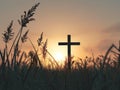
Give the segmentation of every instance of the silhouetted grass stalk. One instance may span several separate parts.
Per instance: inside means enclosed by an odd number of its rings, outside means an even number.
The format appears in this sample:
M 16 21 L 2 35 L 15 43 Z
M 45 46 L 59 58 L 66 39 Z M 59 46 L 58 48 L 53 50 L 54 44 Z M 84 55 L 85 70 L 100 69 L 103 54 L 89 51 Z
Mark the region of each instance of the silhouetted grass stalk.
M 35 56 L 36 54 L 38 59 L 37 61 L 38 61 L 41 68 L 43 68 L 43 66 L 39 58 L 38 53 L 35 47 L 30 38 L 27 39 L 30 41 L 30 42 L 35 52 Z
M 8 56 L 10 55 L 13 48 L 16 42 L 16 40 L 17 40 L 19 35 L 22 30 L 22 26 L 21 28 L 18 32 L 13 42 L 11 48 L 10 46 L 10 50 Z
M 33 15 L 36 13 L 34 13 L 36 9 L 39 5 L 40 3 L 35 4 L 31 9 L 30 8 L 27 12 L 25 11 L 24 10 L 24 15 L 21 15 L 21 19 L 19 20 L 18 21 L 21 27 L 20 28 L 20 29 L 14 39 L 9 50 L 8 46 L 9 40 L 10 42 L 13 38 L 14 34 L 12 27 L 13 26 L 13 22 L 12 20 L 6 31 L 3 31 L 5 32 L 1 35 L 3 35 L 2 37 L 5 44 L 5 49 L 4 47 L 3 52 L 0 50 L 0 54 L 2 62 L 1 63 L 1 68 L 3 68 L 7 66 L 8 67 L 12 67 L 12 68 L 16 65 L 18 64 L 19 66 L 20 64 L 21 63 L 24 56 L 25 56 L 25 52 L 22 52 L 21 56 L 16 55 L 20 52 L 19 44 L 20 40 L 22 37 L 22 33 L 24 28 L 27 27 L 27 24 L 32 21 L 36 19 L 33 18 Z M 26 36 L 28 32 L 26 32 L 24 36 L 23 38 L 25 42 L 26 37 L 25 36 Z
M 41 47 L 43 47 L 44 49 L 43 52 L 47 52 L 48 55 L 50 55 L 51 58 L 54 60 L 55 63 L 57 66 L 56 66 L 57 68 L 60 66 L 58 64 L 54 57 L 52 56 L 52 54 L 46 49 L 46 47 L 44 46 L 45 44 L 42 42 L 42 36 L 41 37 L 38 47 L 39 47 L 39 45 L 41 45 Z M 29 40 L 35 52 L 38 55 L 38 50 L 37 51 L 35 47 L 30 38 L 27 39 Z M 43 53 L 44 55 L 45 53 Z M 41 34 L 42 35 L 42 34 Z M 40 61 L 40 60 L 39 60 Z M 41 65 L 42 65 L 42 64 Z

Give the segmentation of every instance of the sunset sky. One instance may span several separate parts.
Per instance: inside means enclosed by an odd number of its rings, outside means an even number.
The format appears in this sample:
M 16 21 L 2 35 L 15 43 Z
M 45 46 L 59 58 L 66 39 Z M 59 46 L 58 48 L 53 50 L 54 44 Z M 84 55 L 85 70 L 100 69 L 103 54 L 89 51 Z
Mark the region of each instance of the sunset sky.
M 40 6 L 38 8 L 34 17 L 35 17 L 36 21 L 30 23 L 26 29 L 24 30 L 30 29 L 29 37 L 30 37 L 35 44 L 37 39 L 40 35 L 42 31 L 44 34 L 44 40 L 48 38 L 48 49 L 54 57 L 56 53 L 62 53 L 65 57 L 67 54 L 67 48 L 64 46 L 58 46 L 58 42 L 67 41 L 67 34 L 71 34 L 72 38 L 72 41 L 76 41 L 81 43 L 81 45 L 79 46 L 72 46 L 72 55 L 76 56 L 77 57 L 84 57 L 87 55 L 91 55 L 91 51 L 95 54 L 101 54 L 107 50 L 112 43 L 115 43 L 117 46 L 120 39 L 120 0 L 0 0 L 0 35 L 5 30 L 9 24 L 11 20 L 14 20 L 14 30 L 16 33 L 18 28 L 19 30 L 19 25 L 17 21 L 20 17 L 21 14 L 23 14 L 23 11 L 27 10 L 32 7 L 35 3 L 40 2 Z M 27 43 L 26 47 L 30 47 L 29 43 L 28 45 Z M 1 37 L 0 40 L 2 40 Z M 1 43 L 0 46 L 2 46 Z

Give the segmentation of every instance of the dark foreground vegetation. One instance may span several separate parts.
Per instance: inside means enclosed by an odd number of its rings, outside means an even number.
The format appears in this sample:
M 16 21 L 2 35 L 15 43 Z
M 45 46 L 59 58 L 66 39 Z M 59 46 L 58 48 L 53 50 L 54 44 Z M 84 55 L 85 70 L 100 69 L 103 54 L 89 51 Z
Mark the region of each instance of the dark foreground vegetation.
M 15 63 L 14 62 L 14 67 L 5 67 L 1 65 L 0 70 L 0 90 L 120 90 L 120 68 L 118 64 L 118 62 L 113 62 L 115 66 L 110 65 L 112 64 L 106 63 L 103 66 L 103 58 L 97 58 L 98 62 L 90 62 L 95 64 L 94 65 L 93 67 L 87 67 L 88 64 L 77 63 L 76 70 L 75 68 L 70 71 L 64 68 L 65 69 L 49 69 L 41 68 L 36 66 L 20 65 L 20 66 Z M 85 62 L 87 63 L 88 62 L 89 64 L 89 61 Z M 90 59 L 89 57 L 88 61 Z M 80 65 L 82 66 L 79 66 Z
M 26 28 L 28 23 L 34 20 L 33 16 L 35 11 L 39 4 L 38 2 L 37 4 L 27 11 L 24 11 L 24 15 L 21 15 L 21 17 L 18 21 L 21 27 L 16 36 L 14 38 L 14 34 L 12 26 L 13 26 L 13 20 L 10 24 L 7 29 L 2 35 L 3 40 L 5 45 L 1 50 L 0 48 L 0 90 L 120 90 L 120 47 L 118 47 L 113 44 L 107 51 L 105 55 L 101 55 L 96 58 L 92 57 L 91 58 L 87 57 L 84 59 L 79 58 L 76 60 L 72 59 L 71 65 L 72 69 L 73 70 L 68 70 L 67 66 L 67 62 L 63 67 L 56 62 L 54 58 L 49 52 L 47 49 L 47 39 L 44 43 L 43 40 L 43 33 L 41 33 L 41 34 L 37 41 L 38 44 L 37 49 L 34 45 L 31 40 L 28 36 L 28 31 L 22 30 Z M 21 46 L 25 47 L 24 46 L 24 42 L 25 44 L 27 40 L 30 42 L 33 49 L 27 53 L 23 50 L 22 50 Z M 10 41 L 12 41 L 12 44 L 9 44 Z M 52 58 L 47 58 L 47 56 L 51 57 Z

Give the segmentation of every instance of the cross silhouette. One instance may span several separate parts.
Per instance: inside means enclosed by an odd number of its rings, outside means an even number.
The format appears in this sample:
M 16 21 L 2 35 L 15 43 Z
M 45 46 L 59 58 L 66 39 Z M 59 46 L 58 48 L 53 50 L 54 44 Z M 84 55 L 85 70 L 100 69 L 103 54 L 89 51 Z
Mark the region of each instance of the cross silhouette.
M 71 70 L 71 45 L 80 45 L 80 42 L 71 42 L 71 35 L 68 35 L 67 38 L 67 42 L 59 42 L 58 45 L 67 45 L 68 47 L 68 69 Z

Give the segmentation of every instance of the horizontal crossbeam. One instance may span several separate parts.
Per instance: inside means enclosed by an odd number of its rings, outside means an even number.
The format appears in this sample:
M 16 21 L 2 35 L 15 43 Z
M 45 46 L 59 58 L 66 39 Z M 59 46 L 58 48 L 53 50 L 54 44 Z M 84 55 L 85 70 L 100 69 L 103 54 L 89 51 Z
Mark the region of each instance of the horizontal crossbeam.
M 69 43 L 65 42 L 59 42 L 58 45 L 80 45 L 80 42 L 73 42 Z

